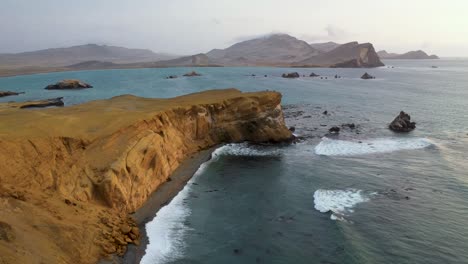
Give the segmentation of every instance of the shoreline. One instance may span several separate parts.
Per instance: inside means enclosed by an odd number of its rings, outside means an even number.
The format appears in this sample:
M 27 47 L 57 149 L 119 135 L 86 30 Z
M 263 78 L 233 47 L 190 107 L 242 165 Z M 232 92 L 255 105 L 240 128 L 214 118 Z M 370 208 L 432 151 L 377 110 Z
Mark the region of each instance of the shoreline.
M 220 146 L 216 146 L 205 150 L 201 150 L 182 162 L 178 168 L 170 176 L 171 181 L 168 181 L 161 186 L 154 192 L 151 195 L 144 205 L 131 215 L 135 220 L 140 230 L 140 245 L 129 244 L 125 255 L 121 257 L 115 255 L 109 260 L 102 259 L 98 264 L 132 264 L 139 263 L 144 255 L 149 241 L 146 230 L 146 224 L 153 220 L 159 210 L 163 207 L 170 203 L 173 198 L 185 187 L 187 183 L 194 175 L 198 170 L 202 164 L 208 161 L 212 158 L 212 153 Z

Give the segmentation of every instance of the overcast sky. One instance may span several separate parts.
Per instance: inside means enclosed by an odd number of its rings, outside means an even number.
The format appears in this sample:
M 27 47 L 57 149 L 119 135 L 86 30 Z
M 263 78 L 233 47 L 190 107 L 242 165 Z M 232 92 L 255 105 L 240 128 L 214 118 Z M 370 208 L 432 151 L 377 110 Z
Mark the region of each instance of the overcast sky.
M 443 56 L 468 56 L 468 0 L 462 0 L 306 0 L 116 0 L 0 0 L 0 53 L 8 53 L 92 43 L 115 45 L 134 48 L 147 48 L 157 52 L 163 52 L 179 54 L 191 54 L 208 51 L 213 48 L 224 48 L 238 41 L 271 33 L 286 33 L 310 42 L 334 41 L 339 42 L 359 41 L 373 43 L 377 50 L 385 49 L 394 52 L 422 49 Z

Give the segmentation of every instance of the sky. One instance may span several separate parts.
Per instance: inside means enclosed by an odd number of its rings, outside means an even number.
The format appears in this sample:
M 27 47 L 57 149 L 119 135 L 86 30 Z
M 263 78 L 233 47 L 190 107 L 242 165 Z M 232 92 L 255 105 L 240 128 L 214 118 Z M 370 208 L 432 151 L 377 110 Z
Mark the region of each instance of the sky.
M 411 50 L 423 49 L 429 53 L 447 57 L 468 56 L 468 0 L 462 0 L 310 0 L 125 0 L 0 0 L 0 53 L 12 53 L 59 47 L 64 47 L 91 43 L 150 49 L 157 52 L 185 55 L 206 52 L 214 48 L 225 48 L 237 42 L 273 33 L 286 33 L 309 42 L 319 42 L 332 41 L 343 43 L 353 41 L 374 43 L 375 49 L 401 53 Z

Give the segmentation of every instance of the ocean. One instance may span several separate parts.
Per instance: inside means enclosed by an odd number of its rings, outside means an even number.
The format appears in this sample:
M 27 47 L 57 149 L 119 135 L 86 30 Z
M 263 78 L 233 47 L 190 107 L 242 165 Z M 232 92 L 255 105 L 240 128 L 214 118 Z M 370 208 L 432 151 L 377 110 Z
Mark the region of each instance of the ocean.
M 171 97 L 208 89 L 235 88 L 245 91 L 275 90 L 283 93 L 283 106 L 288 126 L 294 126 L 301 141 L 288 146 L 251 145 L 246 143 L 225 145 L 215 151 L 211 160 L 203 164 L 184 189 L 146 225 L 150 243 L 142 260 L 143 264 L 176 263 L 212 264 L 225 263 L 298 263 L 468 263 L 468 59 L 422 61 L 388 60 L 385 67 L 370 69 L 195 68 L 204 76 L 191 78 L 181 77 L 189 68 L 110 70 L 52 73 L 0 78 L 0 90 L 21 91 L 23 95 L 1 98 L 0 102 L 63 97 L 66 105 L 70 105 L 125 94 L 159 98 Z M 417 124 L 416 130 L 406 134 L 395 134 L 386 127 L 401 110 L 408 112 Z M 93 84 L 95 88 L 77 91 L 50 91 L 42 89 L 47 85 L 71 77 Z M 293 71 L 308 75 L 313 72 L 327 78 L 282 79 L 280 74 Z M 327 130 L 334 125 L 342 127 L 339 135 L 330 135 Z M 377 77 L 373 80 L 362 80 L 358 77 L 366 72 Z M 166 76 L 176 74 L 180 78 L 167 80 Z M 355 123 L 355 129 L 341 125 Z

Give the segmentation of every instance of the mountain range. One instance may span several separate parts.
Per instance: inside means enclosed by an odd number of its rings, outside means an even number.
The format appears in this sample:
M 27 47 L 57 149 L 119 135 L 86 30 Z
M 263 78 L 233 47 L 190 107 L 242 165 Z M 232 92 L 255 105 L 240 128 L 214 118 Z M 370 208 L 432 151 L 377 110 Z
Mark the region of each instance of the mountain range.
M 57 48 L 13 54 L 0 54 L 0 76 L 6 76 L 44 72 L 101 69 L 138 68 L 170 67 L 237 66 L 266 66 L 289 67 L 328 67 L 363 68 L 384 66 L 379 58 L 392 59 L 424 59 L 439 58 L 435 55 L 429 56 L 424 51 L 416 51 L 403 54 L 395 54 L 384 51 L 377 53 L 371 43 L 364 43 L 352 42 L 341 44 L 333 42 L 317 43 L 309 43 L 286 34 L 274 34 L 265 37 L 257 38 L 240 42 L 224 49 L 214 49 L 208 52 L 187 56 L 178 56 L 154 52 L 146 49 L 131 49 L 113 46 L 91 44 L 62 48 Z
M 440 58 L 436 55 L 429 55 L 425 52 L 421 50 L 414 51 L 410 51 L 406 53 L 402 54 L 392 53 L 388 53 L 387 51 L 383 50 L 377 53 L 381 59 L 412 59 L 410 60 L 419 59 L 438 59 Z

